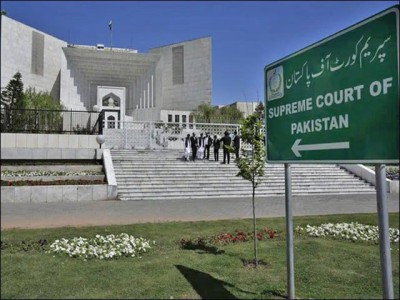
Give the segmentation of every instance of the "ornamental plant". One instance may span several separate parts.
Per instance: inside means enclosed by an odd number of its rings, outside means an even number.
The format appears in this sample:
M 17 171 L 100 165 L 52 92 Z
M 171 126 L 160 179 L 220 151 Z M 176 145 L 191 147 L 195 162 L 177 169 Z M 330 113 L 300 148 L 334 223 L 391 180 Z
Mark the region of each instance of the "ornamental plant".
M 241 131 L 242 147 L 242 155 L 236 160 L 236 164 L 239 169 L 237 176 L 241 176 L 242 178 L 251 182 L 252 186 L 252 200 L 253 222 L 254 260 L 256 268 L 258 264 L 257 253 L 256 223 L 255 208 L 255 191 L 262 179 L 265 171 L 265 149 L 263 141 L 262 126 L 263 126 L 261 116 L 256 113 L 248 116 L 242 123 Z M 243 145 L 249 143 L 252 147 L 251 154 L 247 154 L 244 150 Z
M 254 237 L 252 232 L 248 232 L 237 230 L 233 233 L 227 232 L 219 234 L 209 237 L 200 237 L 194 240 L 182 238 L 180 241 L 181 248 L 191 250 L 209 250 L 212 248 L 216 248 L 212 245 L 225 245 L 233 243 L 245 242 L 253 240 Z M 266 227 L 264 229 L 257 232 L 256 238 L 258 241 L 276 238 L 278 235 L 277 231 Z M 212 252 L 211 250 L 207 252 Z
M 117 235 L 112 234 L 105 236 L 97 235 L 93 238 L 89 238 L 75 237 L 70 240 L 64 238 L 54 241 L 50 246 L 48 253 L 54 253 L 65 254 L 72 258 L 80 258 L 85 260 L 90 259 L 111 259 L 124 256 L 129 257 L 140 257 L 140 255 L 146 252 L 151 248 L 151 242 L 141 237 L 137 238 L 131 235 L 124 233 Z M 152 243 L 155 244 L 155 240 Z
M 216 236 L 212 238 L 212 242 L 216 244 L 226 244 L 233 243 L 250 241 L 254 239 L 254 235 L 250 232 L 247 232 L 236 230 L 235 233 L 225 233 L 217 235 Z M 272 239 L 278 236 L 277 231 L 274 230 L 266 227 L 262 230 L 258 231 L 255 237 L 259 241 L 267 239 L 267 238 Z
M 313 237 L 327 237 L 329 236 L 334 238 L 355 241 L 371 241 L 375 242 L 379 241 L 379 227 L 377 226 L 360 224 L 357 222 L 353 222 L 349 223 L 335 223 L 337 224 L 330 223 L 322 224 L 319 226 L 312 226 L 308 224 L 305 228 L 298 226 L 295 229 L 296 232 L 301 233 L 305 233 Z M 393 228 L 389 228 L 390 243 L 399 243 L 399 229 Z

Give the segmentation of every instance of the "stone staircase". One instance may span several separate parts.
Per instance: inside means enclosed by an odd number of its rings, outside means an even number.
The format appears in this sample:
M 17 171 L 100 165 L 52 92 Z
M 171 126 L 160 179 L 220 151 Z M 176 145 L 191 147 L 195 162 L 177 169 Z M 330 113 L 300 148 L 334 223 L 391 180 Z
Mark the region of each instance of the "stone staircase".
M 183 151 L 171 150 L 132 150 L 116 149 L 111 152 L 118 188 L 118 198 L 122 200 L 153 200 L 176 199 L 211 198 L 244 197 L 251 197 L 252 193 L 251 182 L 247 181 L 240 177 L 236 176 L 238 169 L 232 159 L 230 165 L 210 160 L 183 161 Z M 292 177 L 292 195 L 343 194 L 375 193 L 375 188 L 357 177 L 333 164 L 293 164 L 291 169 Z M 263 181 L 256 189 L 256 197 L 285 195 L 284 164 L 267 164 Z M 220 161 L 222 154 L 220 150 Z

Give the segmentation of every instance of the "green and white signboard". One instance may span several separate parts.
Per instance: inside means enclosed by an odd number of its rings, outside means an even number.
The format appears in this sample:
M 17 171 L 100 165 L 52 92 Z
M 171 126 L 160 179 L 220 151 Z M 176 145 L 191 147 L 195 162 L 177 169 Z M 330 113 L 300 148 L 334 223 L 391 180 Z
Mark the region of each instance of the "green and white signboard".
M 267 147 L 267 162 L 289 163 L 315 162 L 326 163 L 334 162 L 353 163 L 399 163 L 399 6 L 394 6 L 353 26 L 265 67 L 265 84 Z

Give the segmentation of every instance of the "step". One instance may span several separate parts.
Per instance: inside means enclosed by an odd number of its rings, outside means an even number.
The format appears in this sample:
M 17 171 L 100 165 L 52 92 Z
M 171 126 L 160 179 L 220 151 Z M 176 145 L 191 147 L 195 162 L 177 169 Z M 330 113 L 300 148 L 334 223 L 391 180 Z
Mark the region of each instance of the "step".
M 251 182 L 244 180 L 241 176 L 236 176 L 239 171 L 232 158 L 231 164 L 224 164 L 210 160 L 185 161 L 182 159 L 183 151 L 168 151 L 162 150 L 158 151 L 138 150 L 111 150 L 114 169 L 118 185 L 118 195 L 121 200 L 161 200 L 166 198 L 171 199 L 191 199 L 217 197 L 249 197 L 252 193 Z M 298 164 L 292 165 L 292 195 L 298 195 L 375 193 L 375 188 L 334 164 Z M 285 189 L 284 164 L 266 164 L 264 178 L 257 188 L 256 195 L 263 196 L 284 195 Z
M 184 186 L 193 185 L 191 184 L 202 185 L 221 186 L 226 184 L 245 185 L 250 184 L 250 182 L 238 177 L 228 179 L 224 177 L 214 178 L 209 178 L 213 180 L 212 181 L 205 178 L 198 179 L 196 178 L 183 178 L 179 179 L 175 178 L 163 178 L 165 179 L 156 178 L 152 180 L 146 179 L 141 178 L 137 180 L 130 178 L 122 178 L 117 177 L 117 183 L 120 184 L 136 186 L 156 186 L 161 185 Z M 317 185 L 324 184 L 332 186 L 331 182 L 325 179 L 319 179 L 313 180 L 307 179 L 303 180 L 300 179 L 296 180 L 292 180 L 292 185 Z M 267 186 L 277 184 L 284 184 L 285 182 L 284 178 L 273 178 L 261 181 L 259 186 Z M 344 178 L 346 179 L 335 181 L 335 186 L 350 185 L 367 185 L 363 182 L 351 180 Z
M 216 192 L 212 193 L 199 193 L 194 195 L 193 193 L 178 193 L 165 195 L 161 195 L 156 193 L 146 193 L 124 194 L 119 194 L 119 198 L 122 200 L 145 200 L 147 199 L 152 200 L 159 199 L 157 200 L 174 199 L 189 199 L 212 198 L 226 198 L 247 197 L 251 197 L 253 193 L 246 191 L 244 192 L 241 191 L 233 193 L 229 193 L 225 192 L 221 193 Z M 293 190 L 292 195 L 296 196 L 315 195 L 338 194 L 372 194 L 376 192 L 372 191 L 356 190 L 350 189 L 352 190 L 330 191 L 323 190 L 301 191 Z M 266 193 L 256 193 L 256 197 L 281 196 L 285 195 L 285 191 L 284 190 L 280 191 L 274 191 Z

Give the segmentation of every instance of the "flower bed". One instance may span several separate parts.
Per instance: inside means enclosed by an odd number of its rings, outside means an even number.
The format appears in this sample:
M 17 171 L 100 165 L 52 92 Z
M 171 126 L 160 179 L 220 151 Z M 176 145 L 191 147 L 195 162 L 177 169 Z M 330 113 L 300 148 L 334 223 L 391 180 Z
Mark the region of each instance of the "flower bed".
M 26 186 L 49 185 L 93 185 L 104 184 L 106 183 L 104 179 L 100 179 L 96 177 L 105 175 L 101 172 L 92 170 L 86 170 L 77 172 L 65 171 L 61 171 L 23 170 L 14 171 L 6 170 L 1 172 L 2 179 L 1 182 L 1 186 Z M 80 178 L 86 176 L 90 178 Z M 22 180 L 18 180 L 19 177 Z
M 224 233 L 209 237 L 200 237 L 194 240 L 190 239 L 186 239 L 182 238 L 180 241 L 180 245 L 182 249 L 193 250 L 201 250 L 212 253 L 217 254 L 221 254 L 225 252 L 222 250 L 218 250 L 214 245 L 224 245 L 234 243 L 245 242 L 253 240 L 253 232 L 248 232 L 237 230 L 233 233 Z M 262 230 L 257 231 L 256 236 L 257 240 L 261 240 L 272 239 L 278 236 L 277 231 L 269 228 L 265 228 Z
M 1 186 L 40 186 L 61 185 L 99 185 L 106 184 L 105 180 L 98 180 L 82 179 L 76 180 L 78 179 L 68 179 L 66 180 L 45 180 L 47 181 L 41 180 L 23 180 L 13 181 L 1 180 Z
M 64 238 L 54 241 L 50 246 L 48 253 L 54 253 L 65 254 L 73 258 L 81 258 L 85 260 L 90 259 L 110 259 L 124 256 L 131 257 L 140 257 L 140 255 L 146 252 L 151 248 L 150 241 L 141 237 L 137 238 L 126 233 L 122 233 L 118 235 L 111 234 L 106 236 L 97 235 L 93 238 L 89 238 L 75 237 L 70 240 Z M 155 244 L 155 240 L 151 243 Z
M 333 223 L 322 224 L 319 226 L 315 226 L 307 225 L 305 228 L 298 226 L 295 229 L 296 232 L 301 233 L 305 233 L 313 237 L 325 237 L 329 236 L 335 238 L 344 239 L 354 241 L 368 241 L 379 242 L 379 226 L 366 225 L 352 222 L 353 223 L 341 223 L 331 224 Z M 399 229 L 393 228 L 389 228 L 390 242 L 393 243 L 399 243 Z
M 77 172 L 65 171 L 53 171 L 31 170 L 20 170 L 16 171 L 5 170 L 1 171 L 1 176 L 4 177 L 15 177 L 36 176 L 66 176 L 87 175 L 100 175 L 104 173 L 92 170 L 86 170 Z

